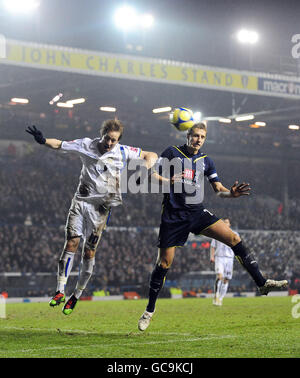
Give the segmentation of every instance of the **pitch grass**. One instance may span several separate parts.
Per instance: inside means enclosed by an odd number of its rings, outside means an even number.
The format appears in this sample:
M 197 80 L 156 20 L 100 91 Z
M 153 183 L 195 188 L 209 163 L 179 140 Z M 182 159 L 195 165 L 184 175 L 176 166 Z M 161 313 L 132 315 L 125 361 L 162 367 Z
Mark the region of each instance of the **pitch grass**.
M 62 315 L 61 308 L 50 308 L 48 303 L 36 303 L 6 304 L 7 319 L 0 319 L 0 358 L 71 358 L 220 358 L 230 357 L 239 358 L 300 358 L 300 318 L 296 319 L 292 315 L 293 304 L 290 297 L 255 297 L 253 298 L 225 298 L 222 308 L 213 306 L 211 299 L 159 299 L 156 312 L 149 328 L 143 333 L 137 330 L 137 322 L 145 307 L 147 300 L 127 301 L 104 301 L 92 302 L 80 301 L 72 314 L 68 316 Z

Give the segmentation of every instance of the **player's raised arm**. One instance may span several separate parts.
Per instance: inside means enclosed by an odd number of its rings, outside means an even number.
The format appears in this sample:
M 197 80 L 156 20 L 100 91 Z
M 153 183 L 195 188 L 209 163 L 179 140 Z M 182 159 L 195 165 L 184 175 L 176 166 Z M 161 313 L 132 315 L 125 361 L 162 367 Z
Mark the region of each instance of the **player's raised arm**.
M 250 191 L 251 189 L 249 184 L 244 182 L 240 184 L 236 180 L 235 182 L 230 189 L 230 190 L 223 186 L 221 182 L 211 182 L 211 184 L 215 192 L 219 197 L 224 198 L 236 198 L 242 196 L 246 196 L 250 195 Z
M 62 141 L 57 139 L 50 138 L 46 138 L 46 143 L 44 144 L 48 147 L 49 147 L 53 149 L 57 149 L 61 148 Z
M 158 155 L 154 152 L 142 151 L 140 156 L 141 158 L 141 159 L 145 160 L 147 169 L 149 169 L 153 167 L 157 160 L 158 159 Z
M 45 138 L 40 130 L 39 130 L 33 125 L 34 126 L 29 126 L 25 131 L 32 135 L 37 143 L 46 145 L 46 146 L 51 148 L 53 149 L 57 149 L 61 148 L 62 141 L 57 139 L 51 138 Z
M 152 170 L 151 175 L 152 179 L 154 179 L 154 182 L 161 184 L 174 184 L 175 181 L 173 177 L 172 178 L 164 177 L 164 175 L 166 168 L 171 169 L 169 165 L 164 163 L 171 161 L 172 157 L 170 154 L 170 150 L 169 148 L 163 152 L 160 157 L 156 159 L 155 166 L 154 164 Z
M 151 168 L 154 167 L 156 162 L 157 162 L 158 156 L 155 152 L 143 151 L 141 151 L 140 158 L 144 160 L 145 161 L 145 165 L 148 171 L 148 175 L 155 174 L 156 174 L 155 170 L 153 171 L 152 172 Z M 137 174 L 136 182 L 139 186 L 141 183 L 140 171 L 138 169 Z

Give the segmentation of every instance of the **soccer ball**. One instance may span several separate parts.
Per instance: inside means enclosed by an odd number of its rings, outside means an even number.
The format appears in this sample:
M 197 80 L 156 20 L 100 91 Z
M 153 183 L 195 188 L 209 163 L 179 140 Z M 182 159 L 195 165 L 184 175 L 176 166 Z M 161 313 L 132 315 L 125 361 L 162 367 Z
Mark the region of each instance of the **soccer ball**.
M 175 108 L 173 112 L 171 113 L 170 114 L 170 121 L 173 126 L 175 126 L 176 129 L 180 131 L 185 131 L 192 127 L 195 124 L 192 110 L 191 110 L 187 108 L 181 107 L 179 108 Z

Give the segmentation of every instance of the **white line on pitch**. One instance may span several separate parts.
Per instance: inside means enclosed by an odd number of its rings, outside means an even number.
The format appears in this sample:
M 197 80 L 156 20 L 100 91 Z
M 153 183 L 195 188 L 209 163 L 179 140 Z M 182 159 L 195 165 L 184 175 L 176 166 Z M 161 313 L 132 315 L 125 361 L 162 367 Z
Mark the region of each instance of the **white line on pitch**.
M 63 333 L 66 332 L 84 334 L 105 335 L 113 334 L 126 335 L 142 335 L 142 333 L 140 332 L 132 332 L 110 331 L 89 331 L 74 329 L 69 329 L 51 328 L 53 329 L 47 328 L 36 328 L 16 327 L 10 326 L 8 327 L 2 327 L 2 329 L 8 329 L 24 331 L 34 331 L 38 332 L 40 331 L 55 332 L 59 332 Z M 147 332 L 147 335 L 152 335 L 173 336 L 194 336 L 194 334 L 190 333 L 183 333 L 171 332 L 167 333 L 155 332 Z M 208 335 L 211 336 L 217 336 L 219 335 L 213 334 Z
M 140 345 L 167 344 L 169 343 L 180 342 L 188 342 L 203 341 L 217 339 L 234 338 L 237 336 L 231 335 L 223 335 L 219 336 L 212 336 L 187 339 L 180 339 L 165 341 L 154 341 L 137 343 Z M 45 348 L 31 349 L 24 349 L 11 351 L 5 352 L 7 351 L 0 351 L 0 354 L 5 354 L 9 355 L 13 353 L 31 353 L 44 351 L 57 350 L 68 349 L 70 350 L 75 349 L 86 348 L 86 345 L 75 345 L 77 346 L 69 345 L 62 346 L 50 347 Z M 120 346 L 131 346 L 133 343 L 114 343 L 112 344 L 98 344 L 97 347 L 102 347 L 107 348 L 105 347 Z M 40 353 L 37 354 L 40 355 Z

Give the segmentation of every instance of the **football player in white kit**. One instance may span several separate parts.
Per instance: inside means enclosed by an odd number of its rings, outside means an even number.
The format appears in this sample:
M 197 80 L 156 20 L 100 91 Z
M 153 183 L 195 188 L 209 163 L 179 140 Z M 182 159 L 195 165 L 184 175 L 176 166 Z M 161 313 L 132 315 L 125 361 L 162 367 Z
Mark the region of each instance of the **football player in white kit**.
M 223 299 L 227 292 L 229 284 L 230 279 L 232 278 L 233 270 L 234 253 L 230 247 L 223 243 L 212 238 L 210 250 L 210 261 L 215 264 L 215 268 L 216 278 L 214 289 L 214 295 L 213 304 L 221 307 Z M 230 219 L 224 217 L 223 221 L 230 227 L 231 227 Z M 237 235 L 240 236 L 236 231 L 232 231 Z
M 81 158 L 82 168 L 77 189 L 72 201 L 69 211 L 65 229 L 65 244 L 58 264 L 57 285 L 56 292 L 49 304 L 53 307 L 65 302 L 65 288 L 72 268 L 74 257 L 82 237 L 83 239 L 83 248 L 79 275 L 75 290 L 63 307 L 63 313 L 67 315 L 71 314 L 77 302 L 91 277 L 95 260 L 95 254 L 103 231 L 107 223 L 111 208 L 122 203 L 121 186 L 120 180 L 122 171 L 128 160 L 143 159 L 147 168 L 151 168 L 157 160 L 157 153 L 144 151 L 139 148 L 119 144 L 123 131 L 123 124 L 117 119 L 104 121 L 100 131 L 101 137 L 93 139 L 86 138 L 69 141 L 63 141 L 56 139 L 44 138 L 43 134 L 34 126 L 28 127 L 27 132 L 34 136 L 37 143 L 45 145 L 53 149 L 58 149 L 76 154 Z

